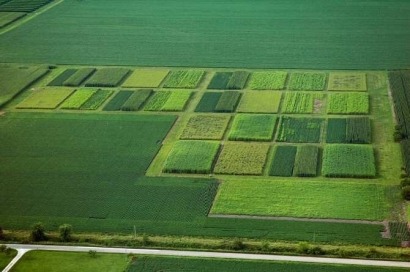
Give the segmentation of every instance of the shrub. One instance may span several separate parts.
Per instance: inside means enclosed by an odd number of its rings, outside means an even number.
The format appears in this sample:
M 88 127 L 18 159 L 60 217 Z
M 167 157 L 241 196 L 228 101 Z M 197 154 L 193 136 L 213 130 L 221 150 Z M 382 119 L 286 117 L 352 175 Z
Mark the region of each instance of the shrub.
M 410 186 L 408 185 L 409 186 L 404 186 L 402 189 L 402 195 L 404 199 L 410 201 Z
M 32 229 L 30 237 L 32 241 L 45 241 L 46 239 L 45 230 L 44 225 L 40 222 L 35 224 L 32 227 Z
M 89 250 L 88 253 L 91 258 L 95 258 L 97 253 L 95 250 Z
M 60 237 L 61 241 L 66 242 L 71 240 L 72 226 L 68 224 L 64 224 L 59 227 L 59 229 Z
M 0 227 L 0 240 L 3 240 L 5 238 L 4 233 L 2 227 Z

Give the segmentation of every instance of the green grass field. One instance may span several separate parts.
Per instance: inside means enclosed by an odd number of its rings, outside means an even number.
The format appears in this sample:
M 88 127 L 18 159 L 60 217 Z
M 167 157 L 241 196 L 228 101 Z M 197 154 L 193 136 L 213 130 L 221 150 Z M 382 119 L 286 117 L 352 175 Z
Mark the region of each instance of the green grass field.
M 408 68 L 410 56 L 406 54 L 410 40 L 410 35 L 408 31 L 410 2 L 401 0 L 382 0 L 374 2 L 350 0 L 344 2 L 321 0 L 309 1 L 297 0 L 274 2 L 269 0 L 253 1 L 229 1 L 216 5 L 212 2 L 200 0 L 190 1 L 186 0 L 166 1 L 121 0 L 115 2 L 107 0 L 89 0 L 85 1 L 65 1 L 17 28 L 0 36 L 0 54 L 4 62 L 25 63 L 69 63 L 73 64 L 158 66 L 268 68 L 365 69 Z M 109 37 L 102 42 L 100 37 Z M 281 14 L 275 18 L 272 14 Z
M 17 253 L 17 251 L 16 250 L 12 250 L 11 254 L 7 255 L 6 253 L 2 252 L 0 252 L 0 269 L 3 270 L 15 256 Z

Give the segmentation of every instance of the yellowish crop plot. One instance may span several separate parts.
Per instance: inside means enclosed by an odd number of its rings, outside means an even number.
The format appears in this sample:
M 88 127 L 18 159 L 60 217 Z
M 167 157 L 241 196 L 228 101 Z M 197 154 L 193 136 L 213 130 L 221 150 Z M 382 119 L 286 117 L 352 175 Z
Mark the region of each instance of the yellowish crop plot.
M 219 140 L 223 137 L 231 117 L 230 116 L 222 115 L 214 116 L 216 115 L 198 115 L 190 118 L 185 128 L 180 137 L 180 139 L 200 139 L 215 140 Z
M 137 69 L 131 74 L 123 84 L 122 86 L 128 88 L 136 87 L 153 88 L 159 87 L 162 82 L 168 74 L 170 70 L 164 69 Z
M 366 74 L 364 73 L 350 72 L 331 72 L 329 75 L 329 81 L 328 90 L 333 91 L 366 91 L 367 89 Z
M 243 95 L 237 110 L 237 112 L 252 113 L 276 113 L 278 112 L 281 99 L 281 92 L 275 91 L 247 91 Z
M 16 107 L 22 109 L 54 109 L 58 107 L 65 99 L 71 95 L 74 89 L 63 88 L 53 89 L 46 88 L 44 89 L 36 90 L 27 98 Z

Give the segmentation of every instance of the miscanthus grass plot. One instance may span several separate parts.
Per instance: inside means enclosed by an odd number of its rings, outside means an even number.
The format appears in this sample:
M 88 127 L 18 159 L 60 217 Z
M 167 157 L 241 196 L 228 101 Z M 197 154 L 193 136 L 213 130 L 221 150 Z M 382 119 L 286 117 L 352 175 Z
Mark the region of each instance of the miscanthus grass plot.
M 54 109 L 58 107 L 65 99 L 71 95 L 74 90 L 72 89 L 58 88 L 60 89 L 51 89 L 45 88 L 47 89 L 36 90 L 27 98 L 19 104 L 18 103 L 17 108 L 22 109 Z
M 76 91 L 73 94 L 63 102 L 61 106 L 62 109 L 80 109 L 83 104 L 89 99 L 93 96 L 96 91 L 97 90 L 85 89 L 80 89 Z
M 220 154 L 217 162 L 213 171 L 218 174 L 239 175 L 262 175 L 266 160 L 267 155 L 269 150 L 269 145 L 264 144 L 250 143 L 235 143 L 229 142 L 224 145 Z
M 250 89 L 257 90 L 279 90 L 284 89 L 286 81 L 287 76 L 287 72 L 281 71 L 276 71 L 272 72 L 253 72 L 250 77 L 248 86 Z
M 219 143 L 215 142 L 199 141 L 177 141 L 174 146 L 167 158 L 162 172 L 175 173 L 185 173 L 206 174 L 211 172 L 215 157 L 219 149 Z
M 300 118 L 285 116 L 283 116 L 281 120 L 279 128 L 279 132 L 276 140 L 279 142 L 307 143 L 316 143 L 320 142 L 322 127 L 323 123 L 323 119 L 319 118 Z
M 271 141 L 276 127 L 277 119 L 275 115 L 267 115 L 245 114 L 237 114 L 234 119 L 231 129 L 228 136 L 229 140 L 240 141 Z
M 247 91 L 243 94 L 237 109 L 237 112 L 252 113 L 276 113 L 278 112 L 282 94 L 276 91 Z
M 123 111 L 136 111 L 140 110 L 143 105 L 151 95 L 154 91 L 150 89 L 143 89 L 141 90 L 135 91 L 122 106 L 121 109 Z
M 186 88 L 193 89 L 197 87 L 205 73 L 204 71 L 194 70 L 181 70 L 179 71 L 171 71 L 164 84 L 165 89 L 166 88 Z
M 87 81 L 85 85 L 87 87 L 115 87 L 119 85 L 124 78 L 128 75 L 129 71 L 129 69 L 123 68 L 104 68 L 97 70 Z
M 86 101 L 81 107 L 80 109 L 85 110 L 95 110 L 99 108 L 113 93 L 115 91 L 110 90 L 106 90 L 98 89 L 91 97 L 91 98 Z
M 364 73 L 350 72 L 331 72 L 329 75 L 329 81 L 328 90 L 331 91 L 366 91 L 367 89 L 366 74 Z
M 324 98 L 324 94 L 316 94 L 300 92 L 289 92 L 285 94 L 282 109 L 282 113 L 317 113 L 321 112 Z
M 220 92 L 208 92 L 204 93 L 195 110 L 195 112 L 214 112 L 215 109 L 218 102 L 222 95 L 222 93 Z
M 304 146 L 299 146 L 297 152 L 295 160 L 294 175 L 300 177 L 313 177 L 317 176 L 318 172 L 319 163 L 320 157 L 320 150 L 318 146 L 308 145 L 302 145 Z
M 328 143 L 346 143 L 367 144 L 371 143 L 371 120 L 367 117 L 353 117 L 349 118 L 329 118 L 328 121 L 326 141 Z
M 297 151 L 297 147 L 295 146 L 291 146 L 287 145 L 285 146 L 276 146 L 273 156 L 269 171 L 269 175 L 272 176 L 283 176 L 288 177 L 292 176 L 294 167 L 295 159 Z
M 326 74 L 324 73 L 314 73 L 309 72 L 305 73 L 292 73 L 290 77 L 289 86 L 288 84 L 288 89 L 293 90 L 320 91 L 325 88 L 326 80 Z
M 216 112 L 234 112 L 239 102 L 241 97 L 241 93 L 237 91 L 229 91 L 222 93 L 222 94 L 217 103 L 214 110 Z
M 374 178 L 376 175 L 376 170 L 374 152 L 372 145 L 357 145 L 331 144 L 325 146 L 323 158 L 322 174 L 327 177 L 338 177 L 361 178 Z
M 222 115 L 214 116 L 216 115 L 198 115 L 190 118 L 187 124 L 180 137 L 180 139 L 193 139 L 214 140 L 218 140 L 222 139 L 224 135 L 229 122 L 231 118 L 230 116 Z
M 175 90 L 173 91 L 159 91 L 154 93 L 146 104 L 144 108 L 145 111 L 183 111 L 188 101 L 191 96 L 192 92 L 183 90 Z
M 161 83 L 162 83 L 170 71 L 166 69 L 137 69 L 130 75 L 122 85 L 122 87 L 129 88 L 135 87 L 140 88 L 155 88 L 159 87 Z
M 367 93 L 353 92 L 349 92 L 345 93 L 333 93 L 329 94 L 329 102 L 327 110 L 327 114 L 368 114 L 370 105 L 369 104 L 369 96 Z

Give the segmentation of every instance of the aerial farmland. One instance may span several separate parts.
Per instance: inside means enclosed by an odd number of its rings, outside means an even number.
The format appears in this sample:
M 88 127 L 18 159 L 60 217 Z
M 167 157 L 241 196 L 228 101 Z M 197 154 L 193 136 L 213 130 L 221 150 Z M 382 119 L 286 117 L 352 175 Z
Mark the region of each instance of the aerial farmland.
M 10 271 L 139 271 L 157 271 L 163 269 L 213 271 L 403 271 L 410 260 L 410 2 L 402 0 L 324 1 L 239 0 L 233 1 L 173 0 L 0 0 L 0 244 L 51 244 L 83 246 L 198 250 L 401 261 L 401 266 L 374 270 L 365 263 L 333 266 L 321 263 L 258 261 L 115 254 L 42 251 L 29 251 Z M 0 269 L 4 268 L 17 253 L 3 245 L 0 252 Z M 78 267 L 61 265 L 74 262 Z

